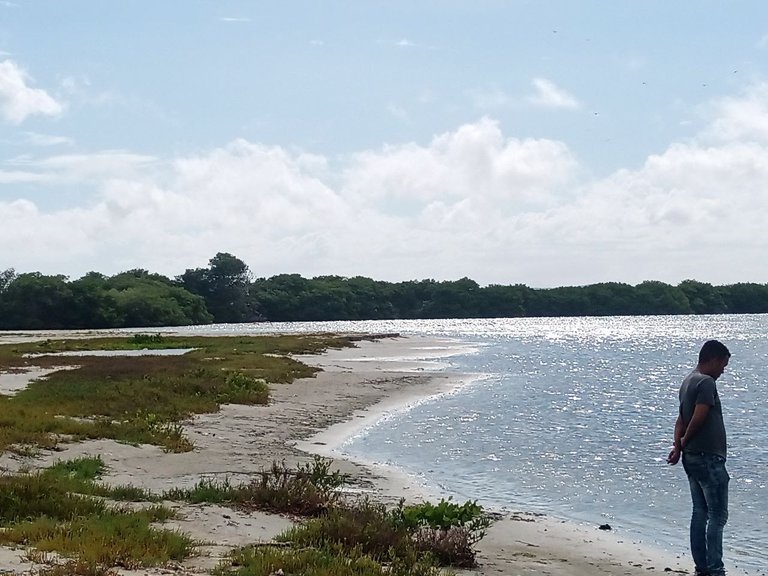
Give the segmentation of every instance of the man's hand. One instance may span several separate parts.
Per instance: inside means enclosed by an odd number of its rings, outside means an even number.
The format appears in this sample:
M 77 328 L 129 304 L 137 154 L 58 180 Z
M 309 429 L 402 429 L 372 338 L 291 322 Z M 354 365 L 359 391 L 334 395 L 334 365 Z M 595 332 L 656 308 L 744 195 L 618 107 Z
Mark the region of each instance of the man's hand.
M 671 465 L 677 464 L 680 459 L 681 454 L 681 450 L 677 447 L 673 447 L 669 454 L 667 458 L 667 463 Z

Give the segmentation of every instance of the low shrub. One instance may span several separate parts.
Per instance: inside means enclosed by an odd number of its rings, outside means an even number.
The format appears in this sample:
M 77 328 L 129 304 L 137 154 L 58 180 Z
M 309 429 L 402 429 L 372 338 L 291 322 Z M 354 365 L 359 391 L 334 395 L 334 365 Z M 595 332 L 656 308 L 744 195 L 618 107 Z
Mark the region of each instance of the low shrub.
M 429 558 L 439 565 L 470 568 L 476 565 L 474 546 L 484 535 L 490 521 L 476 501 L 459 505 L 444 499 L 438 504 L 425 503 L 406 507 L 402 501 L 393 509 L 389 509 L 383 504 L 364 498 L 354 504 L 347 506 L 336 506 L 320 517 L 288 530 L 278 537 L 281 541 L 290 542 L 295 545 L 319 548 L 334 546 L 345 548 L 359 547 L 362 552 L 379 561 L 394 557 L 411 565 L 419 559 Z
M 447 531 L 453 528 L 462 528 L 467 534 L 470 544 L 474 544 L 482 539 L 491 523 L 491 519 L 486 515 L 482 507 L 475 501 L 467 501 L 461 505 L 453 502 L 451 497 L 442 500 L 437 504 L 426 502 L 420 504 L 405 506 L 402 499 L 395 511 L 396 516 L 405 525 L 413 529 L 426 527 L 438 530 Z
M 294 549 L 269 546 L 250 546 L 233 551 L 229 561 L 225 562 L 213 571 L 214 576 L 268 576 L 276 573 L 280 570 L 287 575 L 318 576 L 438 576 L 445 574 L 425 560 L 407 564 L 396 558 L 385 565 L 362 552 L 358 546 L 348 549 L 336 547 Z
M 269 388 L 265 380 L 261 378 L 256 378 L 240 371 L 236 371 L 228 375 L 225 381 L 225 385 L 218 396 L 217 401 L 222 404 L 230 403 L 251 405 L 260 404 L 267 404 L 269 399 Z
M 394 521 L 392 514 L 384 504 L 375 502 L 366 497 L 350 507 L 340 506 L 332 508 L 321 517 L 309 520 L 300 526 L 293 527 L 278 537 L 279 541 L 290 542 L 298 546 L 319 548 L 334 547 L 341 547 L 345 549 L 359 548 L 361 552 L 379 561 L 384 561 L 393 555 L 402 559 L 414 555 L 415 550 L 411 537 L 411 532 L 403 526 Z
M 78 560 L 71 560 L 61 564 L 52 564 L 32 571 L 32 576 L 119 576 L 118 572 L 102 565 Z
M 152 334 L 136 333 L 130 340 L 131 344 L 143 346 L 144 345 L 158 345 L 164 343 L 164 338 L 160 333 Z
M 190 489 L 176 489 L 165 492 L 163 498 L 171 500 L 180 500 L 196 503 L 218 503 L 248 510 L 254 509 L 279 513 L 310 517 L 319 515 L 335 505 L 339 499 L 337 490 L 347 479 L 337 471 L 330 472 L 331 461 L 316 456 L 312 462 L 299 465 L 295 471 L 287 467 L 284 463 L 273 462 L 270 469 L 261 471 L 254 480 L 249 483 L 233 486 L 228 479 L 221 481 L 203 479 Z

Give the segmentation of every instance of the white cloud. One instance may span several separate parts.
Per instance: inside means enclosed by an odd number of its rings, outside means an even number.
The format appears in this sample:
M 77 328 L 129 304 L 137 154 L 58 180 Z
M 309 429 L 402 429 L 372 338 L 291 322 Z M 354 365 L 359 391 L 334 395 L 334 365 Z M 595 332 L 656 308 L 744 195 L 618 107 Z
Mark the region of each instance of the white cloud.
M 369 151 L 358 154 L 345 173 L 344 194 L 354 200 L 403 198 L 412 202 L 449 201 L 470 197 L 516 202 L 544 200 L 572 179 L 577 163 L 565 145 L 551 140 L 517 139 L 506 139 L 495 121 L 485 118 L 475 123 L 464 125 L 456 131 L 436 136 L 428 146 L 420 146 L 414 143 L 387 147 L 380 151 Z
M 28 86 L 29 78 L 25 71 L 20 68 L 16 63 L 10 60 L 5 60 L 0 63 L 0 113 L 6 121 L 15 124 L 21 124 L 28 116 L 35 115 L 57 116 L 62 113 L 64 106 L 43 90 Z
M 718 140 L 734 141 L 745 140 L 757 140 L 763 142 L 768 142 L 768 81 L 749 86 L 741 96 L 723 98 L 714 102 L 711 108 L 715 118 L 705 135 Z
M 225 22 L 236 23 L 247 23 L 251 22 L 251 18 L 247 17 L 221 17 L 220 16 L 219 21 Z
M 581 106 L 577 99 L 559 87 L 551 81 L 543 78 L 536 78 L 531 82 L 536 92 L 529 98 L 529 102 L 538 106 L 561 109 L 577 109 Z
M 36 146 L 46 147 L 49 146 L 65 145 L 69 146 L 74 145 L 74 139 L 67 137 L 30 132 L 26 132 L 25 136 L 26 143 Z
M 6 165 L 19 169 L 31 174 L 36 174 L 41 178 L 62 183 L 85 183 L 92 182 L 101 183 L 113 178 L 138 178 L 144 175 L 151 175 L 153 166 L 156 160 L 150 156 L 135 154 L 122 151 L 104 151 L 99 153 L 87 154 L 63 154 L 40 159 L 31 158 L 26 156 L 6 161 Z

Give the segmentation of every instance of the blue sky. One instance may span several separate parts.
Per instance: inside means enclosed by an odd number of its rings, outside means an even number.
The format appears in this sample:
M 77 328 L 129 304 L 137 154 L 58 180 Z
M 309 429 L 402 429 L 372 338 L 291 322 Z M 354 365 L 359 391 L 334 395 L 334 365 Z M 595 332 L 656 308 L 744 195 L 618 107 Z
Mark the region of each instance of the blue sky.
M 219 250 L 241 257 L 258 277 L 281 273 L 360 275 L 389 280 L 472 277 L 482 283 L 520 283 L 542 286 L 656 279 L 675 283 L 689 277 L 716 283 L 768 280 L 768 235 L 761 219 L 768 211 L 768 10 L 763 1 L 545 1 L 394 0 L 249 2 L 211 1 L 118 2 L 3 0 L 0 11 L 0 268 L 78 276 L 92 269 L 109 274 L 137 266 L 170 275 L 202 265 Z

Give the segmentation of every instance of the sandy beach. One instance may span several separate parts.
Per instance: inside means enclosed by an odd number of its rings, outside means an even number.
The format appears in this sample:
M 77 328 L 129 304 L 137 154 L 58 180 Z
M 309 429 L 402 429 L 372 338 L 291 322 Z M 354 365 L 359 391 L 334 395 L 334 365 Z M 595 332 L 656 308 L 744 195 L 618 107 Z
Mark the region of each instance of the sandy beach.
M 25 465 L 41 467 L 85 455 L 100 455 L 110 470 L 104 480 L 111 484 L 128 484 L 159 492 L 174 487 L 191 487 L 202 478 L 228 479 L 234 482 L 246 481 L 276 460 L 290 466 L 310 460 L 315 453 L 334 459 L 333 466 L 350 476 L 350 493 L 367 493 L 390 502 L 404 495 L 411 501 L 442 496 L 409 477 L 375 463 L 376 454 L 365 462 L 354 462 L 341 456 L 338 449 L 344 440 L 393 410 L 402 410 L 421 399 L 469 385 L 478 375 L 458 375 L 442 371 L 445 357 L 464 351 L 455 342 L 433 338 L 411 337 L 359 342 L 356 348 L 330 351 L 320 356 L 299 356 L 303 362 L 323 368 L 316 376 L 282 385 L 272 385 L 270 406 L 225 405 L 218 413 L 197 416 L 185 424 L 186 433 L 195 446 L 194 452 L 170 455 L 153 446 L 131 446 L 105 440 L 67 445 L 60 452 L 45 454 L 29 462 L 5 456 L 0 461 L 5 470 L 16 470 Z M 590 575 L 632 576 L 660 572 L 688 573 L 690 559 L 654 549 L 617 531 L 609 532 L 523 511 L 509 512 L 494 524 L 478 546 L 479 568 L 460 575 L 539 575 L 585 576 Z M 205 574 L 234 546 L 267 541 L 292 524 L 290 518 L 260 513 L 246 514 L 218 506 L 173 504 L 183 518 L 165 525 L 185 531 L 201 542 L 198 555 L 179 566 L 123 573 L 148 576 L 164 574 Z M 0 549 L 0 574 L 24 574 L 34 567 L 23 560 L 24 550 Z M 19 387 L 19 377 L 15 374 L 12 386 Z

